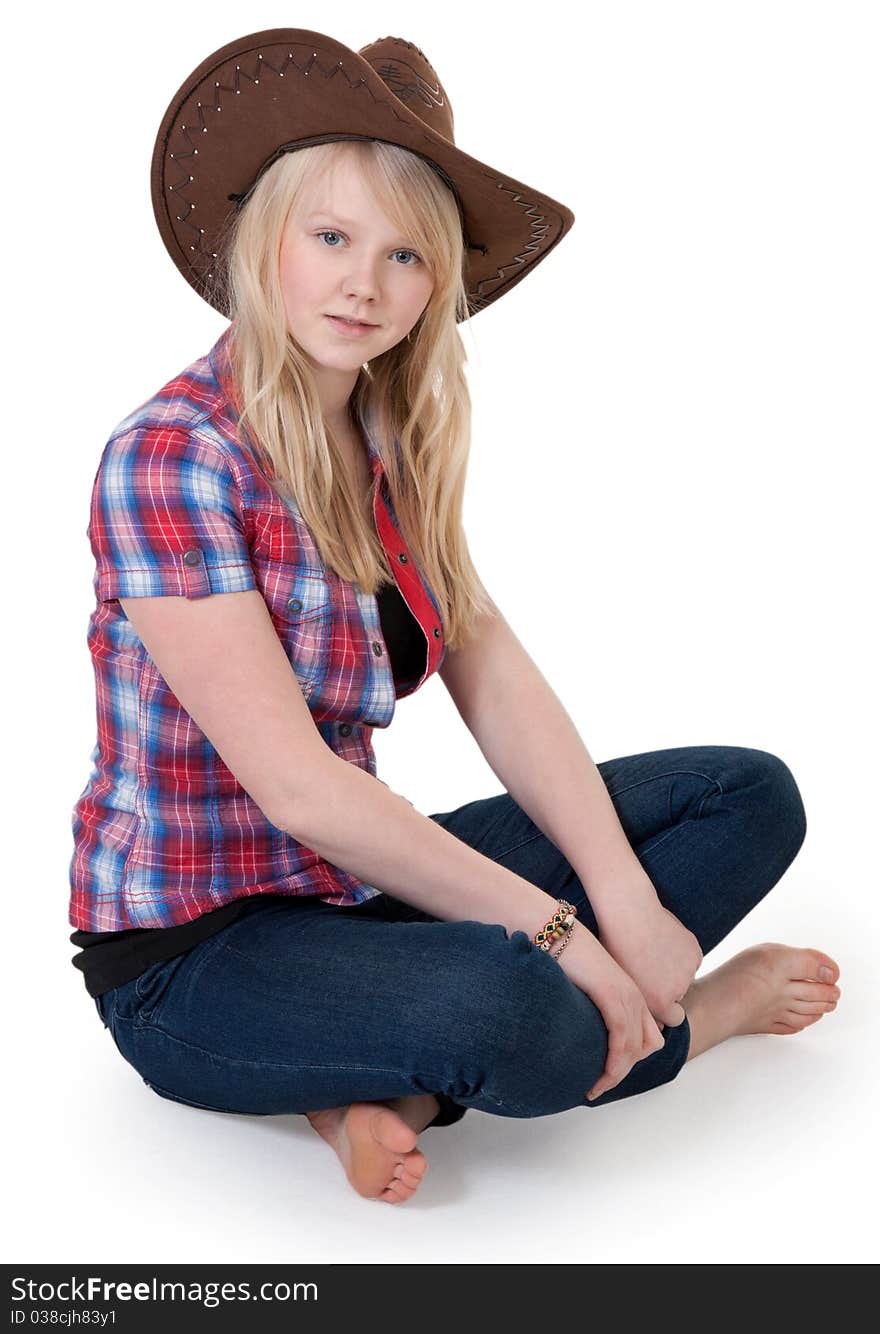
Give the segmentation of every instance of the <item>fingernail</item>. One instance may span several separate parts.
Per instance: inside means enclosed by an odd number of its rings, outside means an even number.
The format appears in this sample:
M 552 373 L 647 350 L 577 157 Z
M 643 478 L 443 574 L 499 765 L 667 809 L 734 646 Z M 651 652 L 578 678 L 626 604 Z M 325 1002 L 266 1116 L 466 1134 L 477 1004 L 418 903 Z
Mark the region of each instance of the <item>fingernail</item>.
M 826 966 L 822 966 L 819 970 L 819 977 L 826 981 L 832 981 L 834 975 L 832 970 Z

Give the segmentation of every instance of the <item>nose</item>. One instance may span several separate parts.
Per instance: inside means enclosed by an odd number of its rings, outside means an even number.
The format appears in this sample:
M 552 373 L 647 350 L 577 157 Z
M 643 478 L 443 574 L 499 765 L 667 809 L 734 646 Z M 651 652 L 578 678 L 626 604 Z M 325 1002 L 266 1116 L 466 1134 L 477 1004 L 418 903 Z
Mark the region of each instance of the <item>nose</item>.
M 343 287 L 346 297 L 353 298 L 358 302 L 374 301 L 379 294 L 379 285 L 374 264 L 365 256 L 359 263 L 354 263 L 346 277 Z

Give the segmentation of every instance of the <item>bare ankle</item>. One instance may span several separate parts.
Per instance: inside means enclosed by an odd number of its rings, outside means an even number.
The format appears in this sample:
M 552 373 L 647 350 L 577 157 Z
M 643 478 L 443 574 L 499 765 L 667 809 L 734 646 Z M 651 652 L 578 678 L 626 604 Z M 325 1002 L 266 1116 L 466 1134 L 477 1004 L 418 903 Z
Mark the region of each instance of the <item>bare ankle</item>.
M 694 982 L 682 1000 L 690 1031 L 690 1043 L 686 1063 L 723 1041 L 730 1034 L 720 1030 L 704 985 L 704 978 Z

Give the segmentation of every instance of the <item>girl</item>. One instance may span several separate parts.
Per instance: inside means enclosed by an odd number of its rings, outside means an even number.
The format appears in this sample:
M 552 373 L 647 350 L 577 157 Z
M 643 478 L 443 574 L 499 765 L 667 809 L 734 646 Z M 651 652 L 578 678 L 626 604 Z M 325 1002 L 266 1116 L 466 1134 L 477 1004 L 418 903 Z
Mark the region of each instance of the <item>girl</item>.
M 415 1192 L 428 1165 L 416 1141 L 424 1128 L 454 1124 L 472 1107 L 499 1116 L 536 1117 L 640 1094 L 674 1078 L 688 1060 L 735 1033 L 798 1033 L 836 1005 L 838 965 L 821 950 L 760 943 L 695 981 L 703 957 L 770 891 L 797 854 L 807 827 L 797 784 L 783 760 L 763 750 L 706 744 L 594 763 L 560 703 L 487 593 L 470 558 L 461 519 L 469 439 L 469 402 L 458 323 L 503 295 L 555 246 L 575 220 L 566 206 L 468 156 L 454 144 L 452 112 L 438 77 L 418 47 L 389 36 L 356 53 L 321 33 L 277 29 L 244 37 L 207 57 L 172 98 L 155 144 L 152 180 L 155 215 L 167 249 L 190 284 L 230 321 L 217 343 L 113 429 L 95 476 L 88 532 L 97 567 L 89 640 L 96 677 L 98 736 L 89 780 L 74 808 L 70 914 L 77 965 L 120 1052 L 160 1097 L 225 1113 L 303 1113 L 337 1153 L 356 1192 L 397 1204 Z M 506 791 L 426 818 L 377 778 L 371 733 L 436 672 Z

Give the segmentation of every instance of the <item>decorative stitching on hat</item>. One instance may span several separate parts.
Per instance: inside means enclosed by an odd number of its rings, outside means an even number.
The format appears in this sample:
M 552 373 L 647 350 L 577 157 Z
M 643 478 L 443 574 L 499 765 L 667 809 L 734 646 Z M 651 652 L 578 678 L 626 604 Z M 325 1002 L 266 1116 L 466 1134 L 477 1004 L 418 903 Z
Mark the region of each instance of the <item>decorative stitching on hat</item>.
M 439 85 L 440 81 L 439 76 L 423 51 L 414 44 L 402 38 L 389 36 L 375 40 L 370 46 L 375 46 L 382 42 L 390 42 L 407 47 L 408 49 L 417 53 L 422 59 L 434 75 Z M 364 48 L 358 53 L 363 55 L 363 51 L 368 48 Z
M 529 254 L 541 249 L 541 242 L 550 229 L 550 224 L 545 221 L 545 216 L 536 209 L 535 205 L 524 199 L 515 191 L 498 182 L 498 188 L 511 196 L 511 201 L 523 209 L 532 231 L 532 240 L 522 253 L 513 257 L 506 265 L 498 268 L 495 276 L 486 278 L 480 281 L 473 291 L 482 296 L 487 285 L 495 283 L 504 279 L 509 268 L 515 264 L 522 265 Z
M 410 101 L 421 101 L 428 107 L 442 107 L 447 104 L 440 83 L 431 84 L 407 61 L 386 57 L 373 67 L 378 74 L 399 100 L 405 104 Z
M 205 110 L 219 113 L 223 110 L 222 94 L 240 95 L 240 84 L 244 80 L 253 85 L 260 84 L 260 75 L 269 72 L 281 78 L 291 65 L 305 78 L 317 69 L 326 80 L 342 74 L 351 89 L 365 88 L 376 106 L 384 106 L 400 123 L 405 121 L 390 100 L 376 96 L 361 76 L 352 81 L 341 61 L 334 61 L 329 67 L 322 63 L 314 49 L 303 65 L 298 64 L 291 50 L 279 68 L 260 53 L 256 56 L 252 74 L 236 63 L 232 84 L 214 80 L 214 104 L 198 102 L 196 110 L 198 125 L 180 126 L 179 133 L 189 148 L 188 152 L 170 152 L 171 135 L 166 143 L 166 154 L 182 172 L 180 179 L 168 186 L 170 193 L 189 207 L 186 213 L 176 215 L 177 221 L 187 228 L 193 238 L 189 248 L 193 255 L 193 263 L 200 256 L 211 269 L 210 261 L 218 257 L 217 252 L 210 252 L 202 248 L 203 230 L 188 221 L 195 205 L 182 193 L 195 178 L 182 167 L 182 159 L 193 158 L 199 154 L 191 135 L 208 132 Z M 504 282 L 513 267 L 522 267 L 541 247 L 551 225 L 535 204 L 521 198 L 518 193 L 496 180 L 496 187 L 510 196 L 512 202 L 522 209 L 531 231 L 531 238 L 524 250 L 496 268 L 495 274 L 481 280 L 468 293 L 469 298 L 482 296 Z M 417 52 L 436 76 L 436 72 L 419 48 L 401 38 L 387 38 Z M 426 156 L 432 156 L 433 145 L 425 134 Z M 486 253 L 486 246 L 468 242 L 469 247 Z M 207 85 L 212 70 L 202 82 Z M 207 272 L 207 279 L 213 278 L 213 272 Z M 204 284 L 204 275 L 198 275 Z

